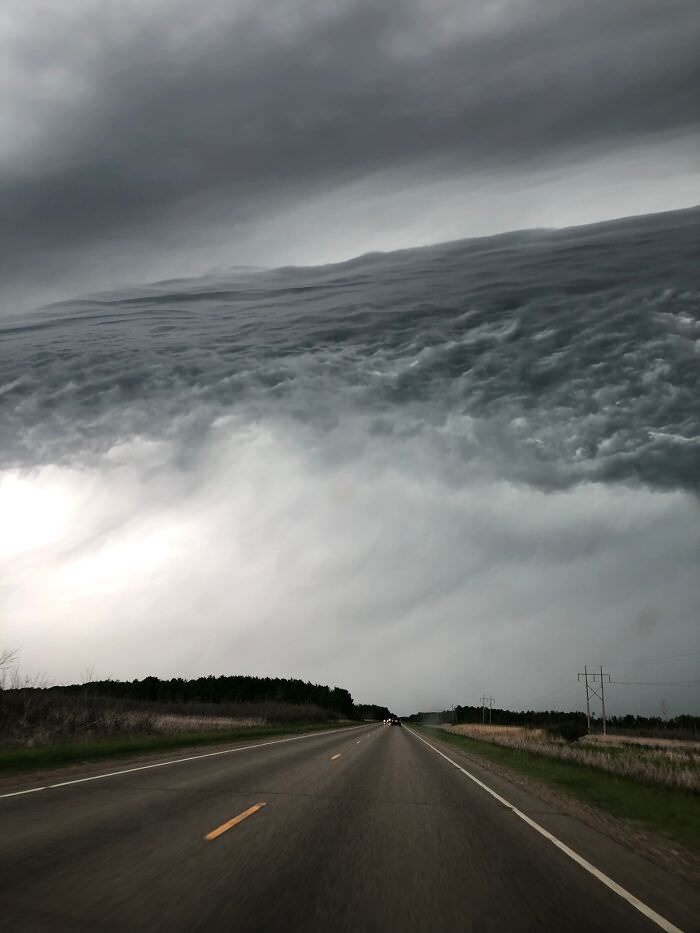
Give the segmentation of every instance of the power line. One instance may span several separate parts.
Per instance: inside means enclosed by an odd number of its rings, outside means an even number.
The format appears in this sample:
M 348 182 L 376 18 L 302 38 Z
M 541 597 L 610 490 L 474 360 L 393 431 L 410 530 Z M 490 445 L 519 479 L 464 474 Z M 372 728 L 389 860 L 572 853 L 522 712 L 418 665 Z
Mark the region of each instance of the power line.
M 673 663 L 683 661 L 691 661 L 700 659 L 700 653 L 691 653 L 680 656 L 662 658 L 650 661 L 640 662 L 635 666 L 642 667 L 654 666 L 667 663 Z
M 635 685 L 658 686 L 685 685 L 696 685 L 700 684 L 700 678 L 696 678 L 691 680 L 659 681 L 633 681 L 619 680 L 611 682 L 617 685 Z
M 693 652 L 680 656 L 666 657 L 648 661 L 638 661 L 632 664 L 633 669 L 642 669 L 652 667 L 657 667 L 685 662 L 690 664 L 695 667 L 700 660 L 700 653 Z M 629 669 L 628 663 L 616 663 L 615 665 L 618 669 L 622 669 L 623 672 Z
M 682 656 L 677 656 L 670 658 L 660 659 L 640 666 L 649 666 L 657 664 L 669 663 L 673 663 L 681 661 L 691 661 L 700 659 L 700 653 L 694 653 L 692 654 L 686 654 Z
M 565 683 L 560 683 L 540 695 L 528 697 L 526 701 L 512 703 L 512 708 L 532 709 L 536 704 L 554 697 L 560 698 L 566 702 L 572 701 L 574 697 L 574 689 Z M 670 681 L 637 681 L 609 680 L 610 685 L 670 686 L 687 686 L 700 685 L 700 679 L 692 680 Z M 687 655 L 682 658 L 668 658 L 646 663 L 639 664 L 638 667 L 660 664 L 672 661 L 690 659 L 696 657 L 700 658 L 700 654 L 696 655 Z M 482 710 L 482 722 L 485 723 L 486 711 L 490 697 L 484 695 L 479 698 L 479 706 Z M 585 676 L 585 672 L 579 676 L 579 680 Z M 589 677 L 593 680 L 593 674 L 589 673 Z M 600 675 L 596 674 L 598 680 Z

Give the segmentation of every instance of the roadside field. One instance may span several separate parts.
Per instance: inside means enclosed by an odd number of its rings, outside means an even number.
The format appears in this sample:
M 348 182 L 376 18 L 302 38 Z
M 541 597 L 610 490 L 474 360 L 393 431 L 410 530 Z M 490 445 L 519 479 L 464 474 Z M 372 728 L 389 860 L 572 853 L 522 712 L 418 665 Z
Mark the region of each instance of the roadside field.
M 700 743 L 665 740 L 592 735 L 575 742 L 567 742 L 550 734 L 545 729 L 510 726 L 465 724 L 442 726 L 445 731 L 480 741 L 529 752 L 555 759 L 566 761 L 651 784 L 700 793 Z

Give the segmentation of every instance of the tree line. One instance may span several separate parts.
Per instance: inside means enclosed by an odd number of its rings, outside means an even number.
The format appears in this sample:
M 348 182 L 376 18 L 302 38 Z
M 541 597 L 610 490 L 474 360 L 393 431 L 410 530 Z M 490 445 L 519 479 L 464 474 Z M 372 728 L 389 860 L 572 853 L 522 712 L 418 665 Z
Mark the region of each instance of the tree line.
M 551 725 L 565 721 L 586 723 L 586 714 L 580 711 L 549 710 L 541 711 L 532 710 L 522 711 L 494 708 L 490 712 L 490 720 L 493 724 L 504 725 L 543 726 Z M 625 730 L 681 730 L 696 733 L 700 730 L 700 717 L 685 714 L 667 719 L 660 717 L 632 715 L 606 717 L 609 727 Z M 481 723 L 483 719 L 489 723 L 489 711 L 487 707 L 485 712 L 481 706 L 457 705 L 452 709 L 415 713 L 408 717 L 408 722 L 421 723 Z
M 131 680 L 97 680 L 49 689 L 68 693 L 88 693 L 102 697 L 164 703 L 192 702 L 209 704 L 271 702 L 298 705 L 306 704 L 321 707 L 349 719 L 388 718 L 390 714 L 386 707 L 373 704 L 355 704 L 350 692 L 343 688 L 315 684 L 292 678 L 261 677 L 249 675 L 210 675 L 193 679 L 177 678 L 163 679 L 153 676 Z
M 387 707 L 374 704 L 356 704 L 357 717 L 361 719 L 370 720 L 383 720 L 391 718 L 392 714 Z

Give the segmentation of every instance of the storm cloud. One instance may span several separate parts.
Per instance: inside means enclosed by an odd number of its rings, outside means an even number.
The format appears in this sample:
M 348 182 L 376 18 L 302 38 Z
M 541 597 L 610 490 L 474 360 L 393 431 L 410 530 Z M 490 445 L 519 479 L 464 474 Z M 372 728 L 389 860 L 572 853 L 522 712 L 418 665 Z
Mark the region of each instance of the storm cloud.
M 560 216 L 572 223 L 583 208 L 570 205 L 582 167 L 623 152 L 627 169 L 645 174 L 644 155 L 651 148 L 666 166 L 642 196 L 640 211 L 687 205 L 697 199 L 697 142 L 698 20 L 696 5 L 688 0 L 623 0 L 591 3 L 499 0 L 490 3 L 420 2 L 238 2 L 62 3 L 9 1 L 3 15 L 4 96 L 0 153 L 0 216 L 4 217 L 0 269 L 6 313 L 35 301 L 151 277 L 204 271 L 211 266 L 336 258 L 361 252 L 386 215 L 424 213 L 426 193 L 439 178 L 443 189 L 426 197 L 443 205 L 416 234 L 422 243 L 543 221 L 541 172 L 549 172 L 547 185 L 564 168 L 571 189 L 568 199 L 559 191 Z M 611 179 L 609 167 L 582 186 L 604 217 Z M 539 189 L 539 196 L 520 208 L 512 187 Z M 487 181 L 492 186 L 488 212 L 478 197 Z M 388 245 L 404 245 L 395 218 Z M 355 222 L 351 214 L 364 199 L 371 204 Z M 653 200 L 660 189 L 667 199 L 662 206 Z
M 661 697 L 673 713 L 698 709 L 698 563 L 700 559 L 698 237 L 699 209 L 563 231 L 518 233 L 363 258 L 319 268 L 245 271 L 114 291 L 8 319 L 0 325 L 0 615 L 3 641 L 19 648 L 26 664 L 56 679 L 74 679 L 91 666 L 103 677 L 241 672 L 291 675 L 344 685 L 357 697 L 377 699 L 403 711 L 474 701 L 486 689 L 504 705 L 580 706 L 576 673 L 583 665 L 604 662 L 619 680 L 663 682 L 661 686 L 612 686 L 610 710 L 659 712 Z
M 694 0 L 560 0 L 267 1 L 5 0 L 0 17 L 0 644 L 18 650 L 25 670 L 66 682 L 90 667 L 102 678 L 249 672 L 341 684 L 359 700 L 384 703 L 402 712 L 474 702 L 486 690 L 504 707 L 581 706 L 577 673 L 586 664 L 605 664 L 620 683 L 610 688 L 611 712 L 699 712 L 700 414 L 699 221 L 698 14 Z

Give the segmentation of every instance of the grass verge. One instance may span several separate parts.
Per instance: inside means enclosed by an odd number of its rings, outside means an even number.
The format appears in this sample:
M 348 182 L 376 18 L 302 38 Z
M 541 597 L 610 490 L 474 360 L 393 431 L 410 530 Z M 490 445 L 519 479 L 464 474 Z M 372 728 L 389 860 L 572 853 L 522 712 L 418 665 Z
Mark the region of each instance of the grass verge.
M 20 747 L 0 748 L 0 774 L 8 774 L 62 766 L 157 751 L 261 739 L 277 736 L 305 733 L 347 727 L 349 722 L 316 724 L 265 726 L 203 732 L 131 736 L 109 739 L 59 744 L 32 748 Z
M 489 761 L 542 782 L 647 830 L 679 843 L 696 852 L 700 852 L 700 796 L 690 791 L 646 784 L 627 777 L 609 774 L 587 766 L 550 758 L 533 752 L 510 748 L 428 727 L 419 727 L 425 734 Z

